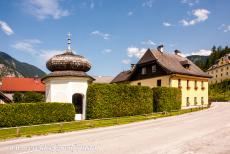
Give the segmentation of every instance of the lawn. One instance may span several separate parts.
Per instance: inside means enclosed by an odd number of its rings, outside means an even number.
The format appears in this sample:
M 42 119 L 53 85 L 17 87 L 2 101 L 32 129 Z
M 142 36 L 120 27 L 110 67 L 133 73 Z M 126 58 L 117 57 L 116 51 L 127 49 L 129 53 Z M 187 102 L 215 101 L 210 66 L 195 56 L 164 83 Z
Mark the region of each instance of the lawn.
M 176 111 L 159 113 L 155 113 L 144 115 L 121 117 L 105 119 L 89 120 L 78 121 L 68 122 L 56 123 L 37 125 L 27 126 L 15 128 L 16 127 L 10 128 L 4 128 L 0 129 L 0 140 L 11 139 L 9 138 L 26 137 L 30 137 L 34 135 L 46 135 L 52 133 L 58 133 L 74 131 L 93 128 L 111 126 L 125 124 L 152 119 L 155 119 L 165 117 L 178 115 L 187 113 L 202 110 L 206 108 L 194 108 L 192 109 L 187 109 Z

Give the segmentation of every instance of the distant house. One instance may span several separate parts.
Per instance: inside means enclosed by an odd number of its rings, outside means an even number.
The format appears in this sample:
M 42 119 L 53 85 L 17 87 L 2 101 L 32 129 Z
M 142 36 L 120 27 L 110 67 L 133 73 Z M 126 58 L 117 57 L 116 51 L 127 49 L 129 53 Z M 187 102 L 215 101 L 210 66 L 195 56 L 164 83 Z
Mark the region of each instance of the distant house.
M 95 80 L 94 79 L 93 83 L 108 83 L 108 84 L 115 78 L 111 76 L 92 76 Z
M 182 89 L 182 108 L 194 107 L 204 105 L 205 107 L 208 103 L 208 80 L 211 76 L 202 71 L 202 70 L 189 60 L 181 56 L 179 51 L 175 49 L 175 54 L 169 54 L 163 51 L 163 46 L 160 46 L 156 49 L 148 49 L 142 57 L 137 64 L 131 66 L 130 70 L 122 72 L 113 79 L 111 83 L 128 83 L 132 85 L 140 85 L 152 87 L 161 87 L 159 86 L 167 87 L 176 87 Z
M 0 92 L 1 90 L 4 94 L 5 95 L 12 100 L 13 99 L 12 97 L 15 92 L 27 92 L 32 91 L 34 92 L 45 93 L 45 87 L 44 85 L 39 78 L 27 78 L 9 77 L 2 77 L 0 83 Z
M 226 55 L 217 60 L 218 61 L 207 70 L 207 73 L 213 77 L 209 81 L 210 84 L 219 83 L 223 81 L 223 80 L 230 79 L 230 54 L 226 54 Z
M 13 101 L 5 95 L 5 94 L 0 91 L 0 104 L 12 103 L 11 102 Z

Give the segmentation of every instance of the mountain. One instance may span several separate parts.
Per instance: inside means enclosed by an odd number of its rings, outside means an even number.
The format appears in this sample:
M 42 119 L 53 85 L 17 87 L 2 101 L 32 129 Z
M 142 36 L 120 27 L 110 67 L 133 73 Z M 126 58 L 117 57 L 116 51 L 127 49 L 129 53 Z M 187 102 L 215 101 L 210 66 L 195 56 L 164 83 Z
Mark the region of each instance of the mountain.
M 190 55 L 192 56 L 188 56 L 186 57 L 199 67 L 203 70 L 205 70 L 206 66 L 205 68 L 208 59 L 209 57 L 210 56 L 206 56 L 194 55 Z
M 5 53 L 0 51 L 0 77 L 8 76 L 21 77 L 34 77 L 36 76 L 41 77 L 45 75 L 46 73 L 40 69 L 32 65 L 22 62 L 19 61 L 15 59 L 9 55 Z
M 189 59 L 199 67 L 203 70 L 205 71 L 217 62 L 218 59 L 229 53 L 230 53 L 230 49 L 227 45 L 225 48 L 222 48 L 220 45 L 217 49 L 214 45 L 211 50 L 212 50 L 212 53 L 208 56 L 202 56 L 196 55 L 188 56 L 187 58 Z

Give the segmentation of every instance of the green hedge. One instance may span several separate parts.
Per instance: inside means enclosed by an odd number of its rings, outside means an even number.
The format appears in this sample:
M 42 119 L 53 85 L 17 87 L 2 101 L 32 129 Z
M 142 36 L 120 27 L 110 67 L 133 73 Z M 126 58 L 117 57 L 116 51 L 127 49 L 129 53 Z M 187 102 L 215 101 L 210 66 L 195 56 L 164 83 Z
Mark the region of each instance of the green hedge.
M 153 111 L 152 101 L 152 95 L 153 95 L 152 91 L 149 87 L 139 86 L 133 86 L 125 84 L 93 84 L 88 87 L 87 96 L 87 105 L 86 114 L 88 119 L 90 119 L 116 117 L 135 115 L 150 113 Z
M 72 104 L 62 103 L 21 103 L 17 104 L 6 104 L 0 105 L 0 127 L 10 127 L 26 125 L 30 125 L 47 123 L 56 122 L 66 121 L 70 121 L 74 120 L 75 112 L 74 106 Z
M 177 88 L 159 87 L 155 88 L 153 88 L 153 111 L 156 112 L 169 111 L 173 110 L 177 110 L 181 109 L 181 90 Z

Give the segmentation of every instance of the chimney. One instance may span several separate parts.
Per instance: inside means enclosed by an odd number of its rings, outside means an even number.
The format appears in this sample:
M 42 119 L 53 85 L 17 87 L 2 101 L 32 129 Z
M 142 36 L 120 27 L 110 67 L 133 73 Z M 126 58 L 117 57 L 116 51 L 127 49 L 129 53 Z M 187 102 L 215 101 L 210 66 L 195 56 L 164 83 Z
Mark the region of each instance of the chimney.
M 163 53 L 163 46 L 164 48 L 163 43 L 161 46 L 160 44 L 157 48 L 157 50 Z
M 135 64 L 131 64 L 131 70 L 130 68 L 131 71 L 134 70 L 134 69 L 136 65 Z
M 175 52 L 174 50 L 175 55 L 179 55 L 180 57 L 181 52 L 180 51 L 176 49 Z

